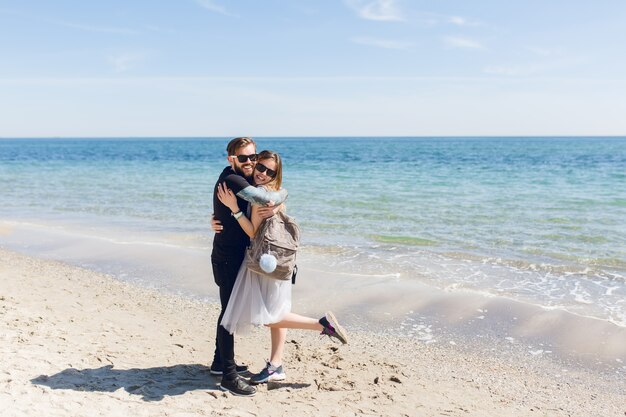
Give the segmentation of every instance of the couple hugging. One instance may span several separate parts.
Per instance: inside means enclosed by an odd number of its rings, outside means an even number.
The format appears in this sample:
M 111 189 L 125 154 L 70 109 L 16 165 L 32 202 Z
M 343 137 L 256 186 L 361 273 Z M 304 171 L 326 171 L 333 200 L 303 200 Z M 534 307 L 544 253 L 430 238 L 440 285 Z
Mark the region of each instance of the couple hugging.
M 262 243 L 263 224 L 283 210 L 287 192 L 282 186 L 282 159 L 277 153 L 265 150 L 257 154 L 255 141 L 247 136 L 232 139 L 227 146 L 229 166 L 224 169 L 216 183 L 213 196 L 214 219 L 212 223 L 215 234 L 211 259 L 214 278 L 219 288 L 221 311 L 217 324 L 215 355 L 210 370 L 211 374 L 222 375 L 221 389 L 240 396 L 253 396 L 256 392 L 254 385 L 272 380 L 284 380 L 286 376 L 282 366 L 282 357 L 288 328 L 315 330 L 347 344 L 347 335 L 330 311 L 319 320 L 291 313 L 291 280 L 274 279 L 268 274 L 259 273 L 257 268 L 250 268 L 246 255 L 247 247 L 251 245 L 250 253 L 256 253 L 254 246 Z M 264 369 L 247 380 L 241 375 L 250 375 L 246 366 L 236 365 L 234 358 L 234 332 L 243 332 L 253 325 L 264 325 L 270 328 L 271 340 L 271 356 Z

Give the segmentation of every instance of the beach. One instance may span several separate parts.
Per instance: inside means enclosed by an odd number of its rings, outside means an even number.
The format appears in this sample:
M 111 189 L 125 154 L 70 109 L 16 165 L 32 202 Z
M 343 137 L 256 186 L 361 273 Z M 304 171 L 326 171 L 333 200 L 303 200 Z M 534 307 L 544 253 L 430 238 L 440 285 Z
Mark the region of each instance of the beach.
M 623 416 L 626 412 L 626 392 L 623 380 L 592 368 L 564 369 L 548 356 L 530 355 L 507 360 L 498 355 L 475 354 L 457 345 L 432 344 L 409 338 L 350 328 L 350 345 L 342 346 L 311 332 L 289 331 L 285 362 L 288 378 L 285 382 L 262 385 L 254 398 L 239 398 L 219 391 L 219 378 L 208 373 L 214 345 L 214 327 L 219 308 L 216 304 L 173 295 L 125 283 L 103 274 L 56 261 L 40 259 L 2 249 L 0 253 L 0 304 L 2 327 L 0 393 L 0 413 L 9 416 L 45 415 L 50 416 L 113 415 L 166 416 L 215 415 L 233 416 L 278 415 L 378 416 L 383 415 L 433 416 Z M 266 329 L 259 329 L 248 335 L 236 338 L 236 358 L 258 372 L 268 354 L 269 338 Z
M 411 2 L 402 0 L 107 2 L 1 2 L 0 23 L 5 40 L 0 69 L 0 417 L 192 416 L 626 417 L 626 58 L 619 34 L 625 31 L 626 2 Z M 297 243 L 277 232 L 259 236 L 270 206 L 298 223 Z M 247 271 L 262 240 L 261 269 L 289 267 L 292 281 L 272 282 Z M 235 329 L 235 360 L 249 381 L 234 380 L 231 365 L 223 382 L 217 374 L 232 354 L 231 337 L 222 337 L 224 327 Z M 244 334 L 247 320 L 317 330 L 288 329 L 286 343 L 270 345 L 275 328 L 255 327 Z M 287 378 L 259 385 L 255 396 L 244 397 L 255 380 Z
M 626 400 L 626 278 L 623 172 L 625 138 L 382 138 L 259 138 L 259 148 L 279 149 L 284 158 L 288 213 L 296 218 L 303 231 L 291 311 L 317 318 L 331 309 L 350 334 L 350 343 L 343 347 L 313 332 L 289 331 L 284 363 L 286 382 L 261 386 L 255 398 L 238 398 L 219 390 L 219 378 L 210 375 L 219 299 L 210 264 L 213 234 L 209 227 L 213 182 L 224 166 L 224 138 L 28 139 L 0 140 L 0 308 L 2 321 L 0 367 L 0 415 L 146 415 L 248 415 L 569 416 L 624 416 Z M 263 328 L 236 337 L 236 359 L 258 373 L 269 356 L 269 333 Z

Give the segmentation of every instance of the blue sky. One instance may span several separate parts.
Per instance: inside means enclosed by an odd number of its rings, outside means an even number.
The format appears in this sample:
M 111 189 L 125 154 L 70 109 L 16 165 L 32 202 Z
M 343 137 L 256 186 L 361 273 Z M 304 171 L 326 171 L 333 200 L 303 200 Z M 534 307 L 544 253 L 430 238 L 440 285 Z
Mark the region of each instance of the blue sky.
M 0 137 L 101 136 L 181 136 L 494 135 L 626 135 L 626 3 L 622 0 L 591 1 L 573 0 L 450 0 L 428 1 L 392 0 L 216 0 L 0 1 Z

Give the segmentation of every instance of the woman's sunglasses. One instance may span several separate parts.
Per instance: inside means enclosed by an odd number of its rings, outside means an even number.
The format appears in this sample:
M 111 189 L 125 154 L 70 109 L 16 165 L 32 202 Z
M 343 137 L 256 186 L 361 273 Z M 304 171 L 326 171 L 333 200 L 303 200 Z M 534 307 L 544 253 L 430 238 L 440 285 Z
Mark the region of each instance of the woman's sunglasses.
M 270 169 L 261 163 L 257 163 L 255 166 L 255 169 L 262 173 L 266 173 L 266 175 L 272 178 L 275 178 L 276 174 L 277 174 L 275 170 Z
M 244 163 L 248 160 L 250 160 L 252 162 L 256 161 L 258 155 L 256 154 L 252 154 L 248 155 L 234 155 L 240 163 Z

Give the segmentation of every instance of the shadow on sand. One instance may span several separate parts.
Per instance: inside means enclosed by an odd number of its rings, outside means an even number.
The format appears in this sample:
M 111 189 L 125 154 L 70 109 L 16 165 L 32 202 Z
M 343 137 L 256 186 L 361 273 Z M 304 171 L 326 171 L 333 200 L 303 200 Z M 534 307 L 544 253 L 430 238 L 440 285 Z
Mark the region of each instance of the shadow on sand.
M 98 368 L 78 370 L 72 367 L 51 376 L 43 375 L 31 380 L 32 384 L 47 386 L 53 389 L 70 389 L 80 391 L 90 391 L 113 392 L 121 388 L 125 389 L 128 393 L 141 396 L 144 401 L 160 401 L 166 396 L 172 396 L 181 395 L 189 391 L 200 390 L 219 390 L 219 377 L 210 376 L 209 367 L 197 364 L 179 365 L 167 367 L 158 367 L 142 369 L 128 369 L 118 370 L 109 365 Z

